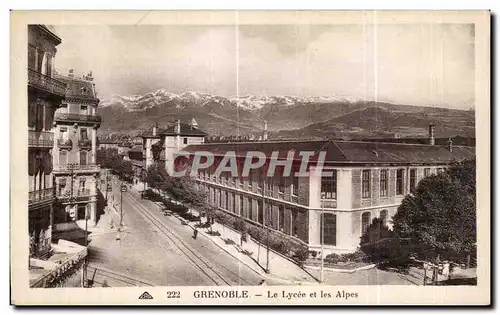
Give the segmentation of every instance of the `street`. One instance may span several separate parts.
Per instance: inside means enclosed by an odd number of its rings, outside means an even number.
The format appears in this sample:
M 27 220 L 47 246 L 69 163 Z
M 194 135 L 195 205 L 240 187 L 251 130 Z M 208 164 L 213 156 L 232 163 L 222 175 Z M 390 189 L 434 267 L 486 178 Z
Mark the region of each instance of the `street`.
M 122 192 L 124 228 L 118 241 L 116 229 L 119 225 L 120 199 L 119 182 L 113 181 L 113 193 L 109 192 L 109 204 L 115 203 L 117 212 L 113 214 L 115 228 L 109 232 L 94 236 L 89 245 L 89 265 L 94 268 L 111 271 L 114 275 L 119 274 L 122 280 L 124 275 L 141 283 L 148 283 L 154 285 L 256 285 L 264 278 L 244 265 L 204 237 L 192 238 L 193 233 L 191 228 L 180 223 L 178 219 L 172 216 L 165 217 L 158 209 L 157 205 L 148 200 L 141 200 L 139 194 L 135 191 Z M 99 225 L 109 224 L 109 217 L 113 211 L 102 217 Z M 275 279 L 265 279 L 270 284 L 280 284 Z M 126 281 L 115 281 L 115 285 L 126 285 Z M 108 279 L 107 283 L 113 286 L 112 280 Z M 92 277 L 93 268 L 88 274 Z M 129 283 L 133 285 L 134 281 L 130 279 Z M 100 272 L 102 278 L 105 272 Z

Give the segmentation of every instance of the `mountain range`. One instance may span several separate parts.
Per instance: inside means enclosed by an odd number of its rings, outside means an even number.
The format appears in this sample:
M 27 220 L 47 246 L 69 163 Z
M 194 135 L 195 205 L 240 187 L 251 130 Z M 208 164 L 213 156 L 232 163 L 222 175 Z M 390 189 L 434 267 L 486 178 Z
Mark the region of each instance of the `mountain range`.
M 177 119 L 188 122 L 194 117 L 202 129 L 212 136 L 247 135 L 258 135 L 262 132 L 263 122 L 267 120 L 270 137 L 283 138 L 380 137 L 390 137 L 396 134 L 402 137 L 426 136 L 429 123 L 436 124 L 436 136 L 445 137 L 458 135 L 468 137 L 475 137 L 474 110 L 462 110 L 425 106 L 403 105 L 334 96 L 323 97 L 267 96 L 248 95 L 232 98 L 197 92 L 188 92 L 176 94 L 162 89 L 142 95 L 123 96 L 115 95 L 111 99 L 102 101 L 98 111 L 102 118 L 102 124 L 99 130 L 100 134 L 124 133 L 132 135 L 149 128 L 156 123 L 162 127 Z

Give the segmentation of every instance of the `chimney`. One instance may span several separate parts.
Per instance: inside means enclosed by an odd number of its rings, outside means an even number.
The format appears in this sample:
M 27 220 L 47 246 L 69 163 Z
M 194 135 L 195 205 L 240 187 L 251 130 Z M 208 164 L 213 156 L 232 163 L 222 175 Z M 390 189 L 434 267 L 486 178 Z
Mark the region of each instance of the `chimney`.
M 157 127 L 155 126 L 157 125 L 153 126 L 152 132 L 153 136 L 156 136 L 157 132 Z
M 178 118 L 175 123 L 174 131 L 176 134 L 180 134 L 181 127 L 180 126 L 180 121 Z
M 264 121 L 264 127 L 262 139 L 263 141 L 267 141 L 268 137 L 267 126 L 267 121 Z
M 195 119 L 194 117 L 193 117 L 190 124 L 191 128 L 192 129 L 196 129 L 198 128 L 198 124 Z
M 68 73 L 68 77 L 73 78 L 74 78 L 74 69 L 70 69 Z
M 86 80 L 91 81 L 93 81 L 93 75 L 91 70 L 87 75 L 86 78 Z
M 431 124 L 429 126 L 429 144 L 431 145 L 435 145 L 435 125 Z
M 450 136 L 447 142 L 447 148 L 451 153 L 452 151 L 452 139 Z

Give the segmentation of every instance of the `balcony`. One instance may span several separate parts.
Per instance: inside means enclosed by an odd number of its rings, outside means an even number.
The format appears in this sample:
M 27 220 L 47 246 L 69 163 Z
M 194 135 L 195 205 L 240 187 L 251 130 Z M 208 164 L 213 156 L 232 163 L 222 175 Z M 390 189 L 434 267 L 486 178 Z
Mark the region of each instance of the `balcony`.
M 63 82 L 56 79 L 50 77 L 32 69 L 28 69 L 28 85 L 44 91 L 52 94 L 64 97 L 66 92 L 66 84 Z
M 73 144 L 71 139 L 58 139 L 57 142 L 57 144 L 59 148 L 72 149 Z
M 79 123 L 87 123 L 96 124 L 100 125 L 101 121 L 101 117 L 97 115 L 78 114 L 76 113 L 63 113 L 57 112 L 59 113 L 55 113 L 54 120 L 58 122 Z
M 84 140 L 79 140 L 78 142 L 78 146 L 83 149 L 86 148 L 86 149 L 90 149 L 92 146 L 92 141 L 88 139 L 82 139 Z
M 72 172 L 79 173 L 97 173 L 101 170 L 100 169 L 99 165 L 95 164 L 67 164 L 63 165 L 55 165 L 53 172 L 56 173 L 68 173 Z
M 52 148 L 54 143 L 54 136 L 52 132 L 37 132 L 29 130 L 28 133 L 29 138 L 28 139 L 28 147 L 47 148 Z
M 79 189 L 72 192 L 70 191 L 72 190 L 66 190 L 63 192 L 56 195 L 56 198 L 60 200 L 63 203 L 90 202 L 93 199 L 90 197 L 96 196 L 96 193 L 91 193 L 90 189 Z
M 47 203 L 48 203 L 52 202 L 54 195 L 54 189 L 52 188 L 47 188 L 45 189 L 37 190 L 29 192 L 29 195 L 28 202 L 30 206 L 38 204 Z

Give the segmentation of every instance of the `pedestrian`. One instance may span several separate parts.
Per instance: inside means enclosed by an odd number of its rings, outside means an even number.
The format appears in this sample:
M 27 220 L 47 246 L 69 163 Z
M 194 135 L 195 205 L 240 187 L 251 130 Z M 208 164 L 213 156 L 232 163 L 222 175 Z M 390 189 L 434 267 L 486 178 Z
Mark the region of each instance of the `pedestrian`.
M 196 227 L 193 232 L 194 233 L 193 238 L 196 239 L 197 237 L 198 231 Z
M 258 285 L 261 286 L 266 286 L 266 282 L 264 279 L 260 281 Z

